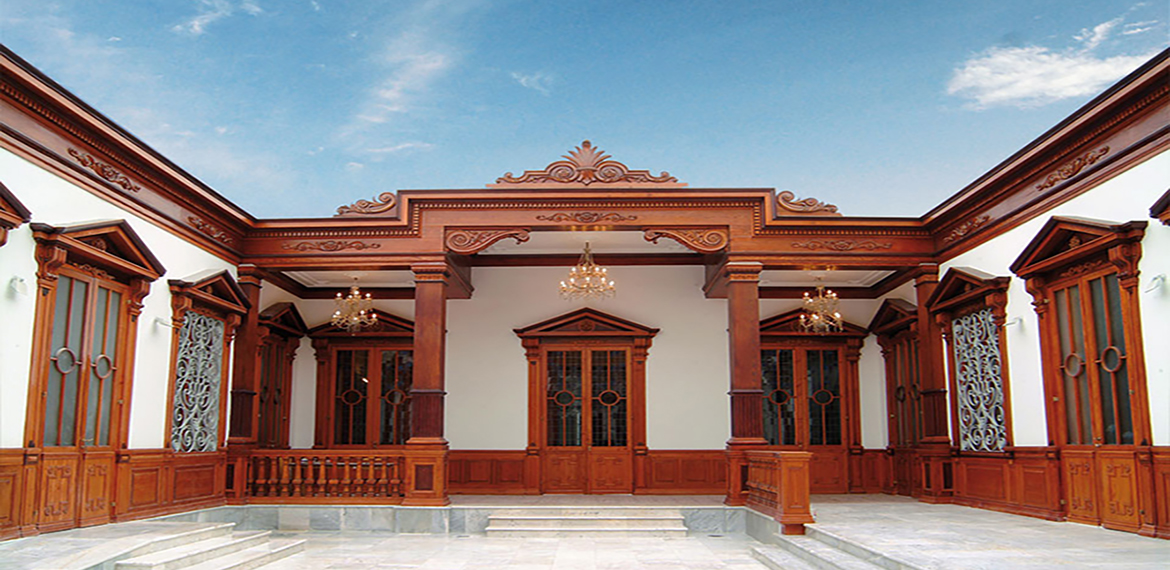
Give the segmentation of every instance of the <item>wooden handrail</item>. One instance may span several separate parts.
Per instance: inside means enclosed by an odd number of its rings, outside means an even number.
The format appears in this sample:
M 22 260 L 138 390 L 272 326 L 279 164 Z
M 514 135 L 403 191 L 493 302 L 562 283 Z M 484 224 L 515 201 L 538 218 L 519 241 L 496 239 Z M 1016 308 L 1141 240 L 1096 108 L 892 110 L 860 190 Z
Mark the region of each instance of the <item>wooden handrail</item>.
M 247 503 L 342 503 L 346 504 L 401 503 L 403 498 L 402 477 L 403 456 L 401 451 L 359 450 L 280 450 L 251 450 L 247 455 L 244 496 Z
M 748 507 L 773 517 L 781 526 L 781 533 L 787 535 L 804 535 L 804 525 L 815 522 L 811 514 L 810 503 L 810 493 L 809 464 L 812 454 L 808 452 L 788 451 L 746 451 L 747 479 L 744 484 L 747 496 L 746 503 Z

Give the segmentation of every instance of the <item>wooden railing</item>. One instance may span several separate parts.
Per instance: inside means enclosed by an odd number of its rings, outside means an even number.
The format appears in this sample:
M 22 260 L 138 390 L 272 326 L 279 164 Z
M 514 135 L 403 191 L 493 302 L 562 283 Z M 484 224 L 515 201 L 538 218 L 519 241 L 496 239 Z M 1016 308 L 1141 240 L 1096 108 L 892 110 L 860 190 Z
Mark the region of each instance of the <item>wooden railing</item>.
M 255 503 L 401 503 L 403 499 L 402 471 L 403 461 L 401 452 L 381 453 L 373 451 L 257 450 L 251 450 L 246 460 L 245 490 L 246 502 Z
M 746 480 L 744 484 L 747 506 L 772 517 L 781 524 L 782 535 L 804 534 L 804 525 L 815 522 L 810 511 L 809 468 L 811 453 L 807 452 L 747 451 L 746 455 L 747 465 Z

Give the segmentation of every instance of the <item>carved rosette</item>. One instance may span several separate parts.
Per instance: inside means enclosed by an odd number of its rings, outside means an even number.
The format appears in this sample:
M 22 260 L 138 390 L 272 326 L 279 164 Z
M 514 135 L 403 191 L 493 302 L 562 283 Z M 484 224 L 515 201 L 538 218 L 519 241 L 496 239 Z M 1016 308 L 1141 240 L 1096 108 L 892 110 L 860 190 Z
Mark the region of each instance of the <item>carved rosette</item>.
M 357 215 L 370 215 L 382 213 L 388 211 L 396 206 L 396 195 L 391 192 L 384 192 L 375 197 L 375 201 L 361 199 L 350 205 L 345 205 L 338 207 L 336 216 Z
M 1051 188 L 1060 182 L 1067 180 L 1078 174 L 1086 167 L 1095 163 L 1103 157 L 1109 152 L 1110 148 L 1106 146 L 1097 150 L 1087 152 L 1067 164 L 1063 165 L 1054 172 L 1048 175 L 1045 180 L 1036 186 L 1036 190 L 1043 190 Z
M 553 162 L 540 171 L 525 171 L 521 176 L 515 176 L 510 172 L 497 179 L 496 186 L 526 184 L 573 184 L 588 185 L 596 183 L 607 184 L 664 184 L 674 187 L 685 186 L 667 172 L 661 172 L 657 177 L 646 170 L 632 170 L 622 163 L 611 159 L 610 155 L 605 154 L 586 140 L 574 150 L 563 156 L 566 160 Z
M 860 241 L 844 239 L 840 239 L 818 240 L 814 239 L 801 242 L 793 242 L 791 246 L 801 249 L 807 249 L 811 251 L 817 251 L 822 249 L 841 252 L 857 250 L 862 250 L 873 251 L 879 249 L 889 249 L 894 245 L 890 242 L 877 242 L 870 240 L 864 240 Z
M 138 192 L 142 189 L 135 184 L 125 175 L 120 172 L 110 165 L 98 160 L 90 154 L 82 152 L 73 148 L 69 148 L 67 152 L 72 157 L 82 166 L 91 170 L 103 179 L 122 188 L 127 191 Z
M 477 253 L 486 249 L 498 241 L 508 238 L 514 239 L 517 244 L 529 241 L 529 232 L 524 229 L 512 228 L 510 229 L 460 229 L 448 230 L 445 239 L 445 243 L 448 250 L 454 253 L 469 255 Z
M 607 213 L 591 212 L 577 212 L 571 213 L 560 212 L 550 215 L 537 215 L 536 220 L 558 223 L 595 224 L 609 222 L 617 222 L 632 221 L 639 218 L 635 215 L 625 215 L 614 212 Z
M 727 230 L 721 229 L 707 228 L 709 229 L 649 229 L 644 231 L 644 239 L 656 244 L 660 238 L 670 238 L 690 249 L 700 253 L 715 253 L 723 250 L 728 246 L 730 238 Z
M 802 200 L 797 200 L 795 194 L 790 191 L 782 191 L 777 194 L 776 199 L 777 210 L 779 215 L 808 215 L 831 216 L 840 216 L 837 206 L 825 203 L 813 198 L 806 198 Z
M 356 241 L 332 240 L 324 240 L 322 241 L 305 241 L 294 243 L 283 243 L 281 248 L 287 250 L 306 251 L 338 252 L 351 249 L 356 250 L 379 249 L 381 244 Z

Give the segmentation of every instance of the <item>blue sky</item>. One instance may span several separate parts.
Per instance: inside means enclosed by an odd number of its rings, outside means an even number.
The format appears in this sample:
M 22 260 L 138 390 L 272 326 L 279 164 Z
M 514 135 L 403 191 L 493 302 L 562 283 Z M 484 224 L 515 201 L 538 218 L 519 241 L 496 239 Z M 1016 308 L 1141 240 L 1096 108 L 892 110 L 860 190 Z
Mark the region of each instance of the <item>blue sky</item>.
M 693 187 L 773 187 L 837 204 L 845 215 L 920 216 L 1023 146 L 1168 45 L 1168 3 L 1078 0 L 953 2 L 673 1 L 548 1 L 118 0 L 0 0 L 0 41 L 67 88 L 249 212 L 261 218 L 330 216 L 336 207 L 392 189 L 481 188 L 506 172 L 540 168 L 587 139 L 633 168 L 668 171 Z

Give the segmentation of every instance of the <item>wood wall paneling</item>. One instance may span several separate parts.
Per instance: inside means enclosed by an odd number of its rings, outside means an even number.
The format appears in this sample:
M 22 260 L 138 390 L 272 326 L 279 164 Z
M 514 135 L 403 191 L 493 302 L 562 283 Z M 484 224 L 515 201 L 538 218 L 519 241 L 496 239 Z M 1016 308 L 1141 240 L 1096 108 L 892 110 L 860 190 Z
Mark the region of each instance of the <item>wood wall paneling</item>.
M 0 540 L 19 536 L 20 528 L 24 467 L 23 462 L 24 453 L 22 449 L 0 449 Z
M 528 481 L 525 475 L 525 460 L 527 453 L 523 450 L 453 450 L 449 453 L 448 476 L 449 494 L 529 494 L 539 492 L 536 481 Z

